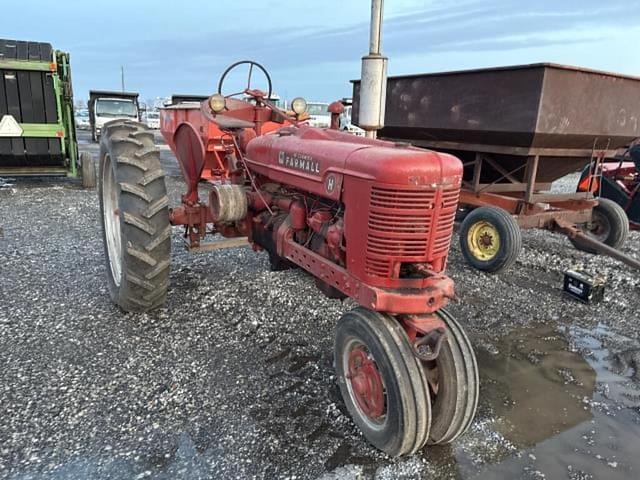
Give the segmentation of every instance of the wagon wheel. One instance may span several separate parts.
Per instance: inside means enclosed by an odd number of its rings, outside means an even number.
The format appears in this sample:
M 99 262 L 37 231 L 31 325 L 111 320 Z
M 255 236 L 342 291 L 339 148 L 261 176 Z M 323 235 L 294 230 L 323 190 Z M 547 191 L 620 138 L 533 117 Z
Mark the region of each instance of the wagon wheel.
M 476 358 L 470 341 L 457 321 L 446 310 L 440 310 L 437 315 L 445 322 L 447 329 L 447 335 L 435 360 L 422 362 L 430 391 L 432 418 L 429 443 L 434 444 L 450 443 L 467 430 L 473 420 L 478 402 L 479 388 L 478 368 Z
M 598 198 L 598 204 L 593 210 L 592 222 L 578 226 L 591 237 L 616 249 L 622 248 L 629 234 L 629 220 L 623 208 L 613 201 L 605 198 Z M 583 243 L 580 238 L 569 239 L 577 249 L 587 252 L 596 254 L 598 252 L 591 247 Z
M 250 60 L 243 60 L 230 65 L 223 73 L 218 84 L 218 94 L 222 95 L 226 98 L 237 96 L 245 93 L 251 89 L 251 80 L 254 67 L 257 67 L 263 73 L 267 80 L 268 88 L 266 98 L 270 99 L 272 95 L 272 83 L 270 75 L 264 67 L 258 63 Z M 230 72 L 237 67 L 245 64 L 249 65 L 249 68 L 246 89 L 229 95 L 224 95 L 222 91 L 225 79 Z
M 354 422 L 361 430 L 367 440 L 377 448 L 393 456 L 413 453 L 422 447 L 428 439 L 431 417 L 429 394 L 425 376 L 408 342 L 405 332 L 395 319 L 388 315 L 372 311 L 359 307 L 343 315 L 336 328 L 334 359 L 338 382 L 344 402 Z
M 171 232 L 168 210 L 168 200 L 163 172 L 160 163 L 159 152 L 155 147 L 152 133 L 141 123 L 125 120 L 117 120 L 105 124 L 100 147 L 99 194 L 103 236 L 109 293 L 113 301 L 125 311 L 147 311 L 158 307 L 164 303 L 169 283 Z
M 496 272 L 509 268 L 516 260 L 522 245 L 521 232 L 516 222 L 510 214 L 501 208 L 493 207 L 480 207 L 472 211 L 464 218 L 459 232 L 460 244 L 463 255 L 468 263 L 477 269 L 489 272 Z

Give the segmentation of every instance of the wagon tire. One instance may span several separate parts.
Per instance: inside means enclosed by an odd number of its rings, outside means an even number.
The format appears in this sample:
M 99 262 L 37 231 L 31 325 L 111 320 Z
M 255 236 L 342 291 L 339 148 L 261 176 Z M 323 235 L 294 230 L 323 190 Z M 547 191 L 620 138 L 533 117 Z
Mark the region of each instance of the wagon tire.
M 405 332 L 398 321 L 389 315 L 358 307 L 342 316 L 336 328 L 334 359 L 338 384 L 347 409 L 353 420 L 368 441 L 377 448 L 392 456 L 411 454 L 423 447 L 428 440 L 431 421 L 431 411 L 428 387 L 424 373 L 409 343 Z
M 620 249 L 626 241 L 629 235 L 629 221 L 626 213 L 622 207 L 612 200 L 603 198 L 598 198 L 598 205 L 593 208 L 593 220 L 590 224 L 578 225 L 587 234 L 613 248 Z M 579 250 L 594 254 L 599 252 L 586 244 L 579 238 L 569 238 L 573 245 Z
M 92 189 L 96 187 L 97 179 L 96 168 L 91 154 L 87 152 L 80 153 L 80 161 L 82 184 L 83 188 L 88 189 Z
M 465 260 L 476 269 L 492 273 L 508 269 L 516 260 L 522 247 L 522 237 L 520 229 L 514 218 L 506 211 L 497 207 L 479 207 L 468 213 L 462 222 L 459 232 L 460 247 Z
M 118 120 L 106 123 L 101 134 L 99 172 L 99 195 L 108 286 L 111 298 L 122 310 L 137 312 L 148 311 L 161 306 L 165 300 L 169 284 L 171 237 L 171 227 L 169 219 L 167 190 L 158 152 L 154 144 L 153 135 L 142 123 L 125 120 Z

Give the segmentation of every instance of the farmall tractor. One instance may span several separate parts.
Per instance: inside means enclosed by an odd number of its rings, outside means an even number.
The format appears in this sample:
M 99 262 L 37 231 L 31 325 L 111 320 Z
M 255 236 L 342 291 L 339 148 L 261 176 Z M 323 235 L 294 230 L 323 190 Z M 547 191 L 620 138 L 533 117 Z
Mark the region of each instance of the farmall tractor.
M 478 370 L 473 349 L 461 326 L 444 308 L 454 296 L 454 282 L 444 274 L 461 184 L 462 166 L 458 158 L 402 144 L 359 137 L 333 130 L 297 125 L 307 105 L 301 97 L 293 102 L 294 115 L 280 110 L 268 101 L 272 83 L 263 66 L 245 60 L 250 67 L 247 88 L 234 95 L 222 95 L 227 70 L 220 80 L 218 91 L 198 106 L 199 126 L 187 120 L 189 112 L 178 107 L 162 112 L 162 131 L 179 162 L 187 188 L 180 205 L 170 209 L 163 174 L 152 134 L 137 122 L 117 121 L 106 124 L 101 141 L 99 190 L 109 288 L 113 301 L 125 311 L 147 311 L 163 305 L 169 285 L 171 226 L 184 226 L 186 239 L 193 247 L 213 232 L 226 237 L 246 237 L 255 250 L 267 252 L 272 270 L 300 267 L 312 275 L 321 291 L 331 298 L 352 298 L 359 306 L 343 315 L 336 325 L 334 359 L 340 391 L 354 422 L 373 445 L 392 456 L 414 453 L 426 444 L 450 443 L 469 427 L 476 409 L 478 394 Z M 197 190 L 205 158 L 211 151 L 204 127 L 210 122 L 226 133 L 224 164 L 217 181 L 210 186 L 208 198 L 201 199 Z M 251 70 L 261 69 L 270 84 L 267 92 L 251 89 Z M 341 104 L 332 104 L 333 126 L 337 130 Z M 266 135 L 263 128 L 268 121 L 283 125 Z M 252 101 L 236 100 L 236 95 L 248 95 Z

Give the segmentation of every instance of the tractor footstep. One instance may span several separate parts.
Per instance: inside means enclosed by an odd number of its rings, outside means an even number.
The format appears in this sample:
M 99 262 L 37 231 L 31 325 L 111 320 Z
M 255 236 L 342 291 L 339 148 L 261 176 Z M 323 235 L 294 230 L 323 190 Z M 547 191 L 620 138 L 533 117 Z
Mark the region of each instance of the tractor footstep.
M 197 246 L 192 246 L 186 245 L 186 249 L 190 252 L 206 252 L 224 249 L 242 247 L 250 246 L 249 245 L 247 237 L 241 237 L 237 238 L 228 238 L 228 239 L 211 242 L 204 243 Z

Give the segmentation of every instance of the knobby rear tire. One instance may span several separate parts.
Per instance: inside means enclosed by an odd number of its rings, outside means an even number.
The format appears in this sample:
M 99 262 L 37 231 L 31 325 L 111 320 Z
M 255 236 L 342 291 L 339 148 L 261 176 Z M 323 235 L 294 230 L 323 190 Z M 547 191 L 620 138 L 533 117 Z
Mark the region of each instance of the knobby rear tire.
M 100 144 L 99 193 L 103 237 L 109 292 L 113 301 L 125 311 L 142 312 L 160 307 L 165 301 L 169 284 L 171 236 L 168 207 L 169 202 L 158 150 L 155 146 L 153 133 L 143 124 L 126 120 L 117 120 L 108 123 L 103 127 Z

